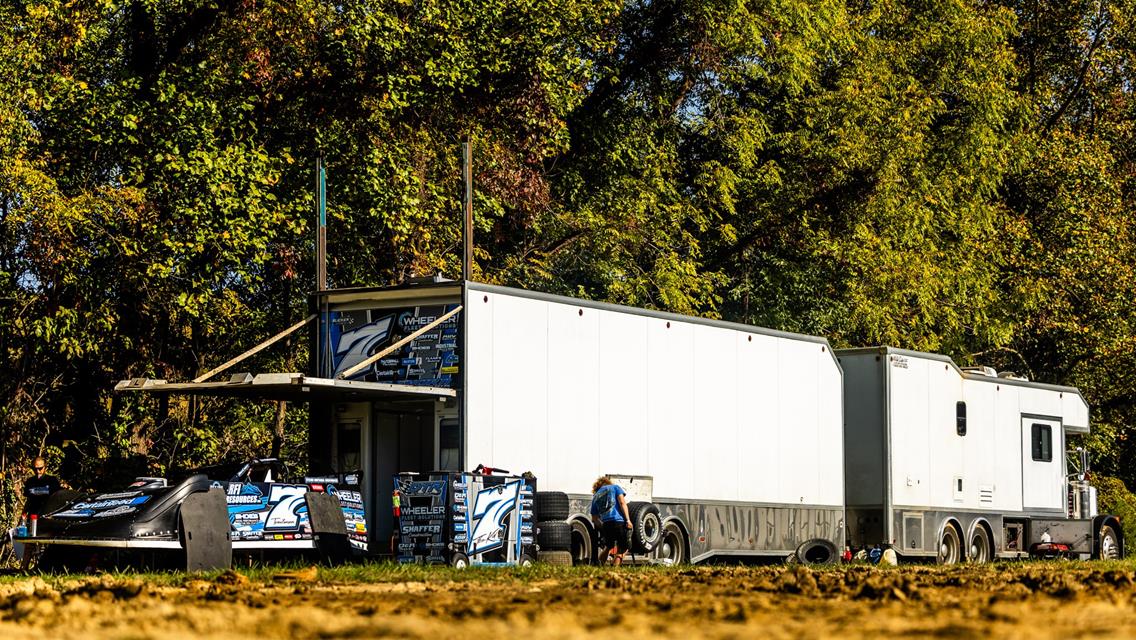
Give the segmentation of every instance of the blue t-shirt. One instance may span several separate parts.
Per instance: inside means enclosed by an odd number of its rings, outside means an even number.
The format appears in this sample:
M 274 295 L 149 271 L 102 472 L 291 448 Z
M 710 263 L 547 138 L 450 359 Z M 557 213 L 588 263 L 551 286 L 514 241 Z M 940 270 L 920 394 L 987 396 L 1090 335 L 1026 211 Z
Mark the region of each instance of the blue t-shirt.
M 619 486 L 613 484 L 604 486 L 595 492 L 591 504 L 590 514 L 601 517 L 602 522 L 625 522 L 625 519 L 619 507 L 618 496 L 625 496 L 626 492 Z

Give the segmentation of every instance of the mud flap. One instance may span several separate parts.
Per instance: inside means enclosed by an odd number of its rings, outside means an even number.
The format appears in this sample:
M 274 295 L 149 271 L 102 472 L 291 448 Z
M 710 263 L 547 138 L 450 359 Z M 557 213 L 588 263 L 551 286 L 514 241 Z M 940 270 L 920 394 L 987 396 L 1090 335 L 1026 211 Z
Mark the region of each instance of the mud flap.
M 191 493 L 180 505 L 180 534 L 185 553 L 185 570 L 192 572 L 231 568 L 232 562 L 232 544 L 229 536 L 230 526 L 224 491 L 220 489 L 211 489 L 205 492 Z
M 305 497 L 308 508 L 309 520 L 318 553 L 322 562 L 333 564 L 344 562 L 349 556 L 350 548 L 343 511 L 337 499 L 333 496 L 318 492 L 306 492 Z

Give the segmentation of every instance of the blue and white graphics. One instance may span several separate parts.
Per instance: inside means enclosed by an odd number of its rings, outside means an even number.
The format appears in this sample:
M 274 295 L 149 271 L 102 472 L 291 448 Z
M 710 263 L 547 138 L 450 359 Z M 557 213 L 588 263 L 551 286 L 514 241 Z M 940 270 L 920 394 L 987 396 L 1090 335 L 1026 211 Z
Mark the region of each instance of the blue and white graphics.
M 503 521 L 513 510 L 518 499 L 522 482 L 517 480 L 478 491 L 470 518 L 467 552 L 470 556 L 499 548 L 505 544 L 507 537 Z

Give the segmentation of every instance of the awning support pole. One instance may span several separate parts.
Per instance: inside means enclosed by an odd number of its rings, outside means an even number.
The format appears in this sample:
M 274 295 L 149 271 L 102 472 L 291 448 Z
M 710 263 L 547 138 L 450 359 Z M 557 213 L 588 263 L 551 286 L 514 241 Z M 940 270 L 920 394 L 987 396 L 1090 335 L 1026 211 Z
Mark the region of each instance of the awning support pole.
M 336 376 L 339 379 L 344 379 L 354 374 L 400 348 L 424 333 L 434 328 L 450 318 L 461 310 L 463 306 L 459 305 L 458 306 L 435 320 L 384 349 L 353 366 Z
M 234 358 L 198 377 L 193 379 L 193 383 L 199 383 L 205 380 L 271 345 L 299 329 L 317 317 L 314 313 L 305 319 L 299 322 Z

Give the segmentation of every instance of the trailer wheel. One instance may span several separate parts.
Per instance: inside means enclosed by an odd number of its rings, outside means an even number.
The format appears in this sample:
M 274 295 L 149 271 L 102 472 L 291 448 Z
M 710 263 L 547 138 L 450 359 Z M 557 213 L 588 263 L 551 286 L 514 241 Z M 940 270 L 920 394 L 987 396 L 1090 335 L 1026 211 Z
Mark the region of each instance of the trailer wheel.
M 668 565 L 676 565 L 688 562 L 687 551 L 687 540 L 681 526 L 673 520 L 663 524 L 660 542 L 657 548 L 657 559 Z
M 451 556 L 450 561 L 450 565 L 456 569 L 465 569 L 469 567 L 469 559 L 467 555 L 461 552 L 454 552 Z
M 1116 532 L 1111 525 L 1104 525 L 1100 528 L 1099 537 L 1099 558 L 1106 560 L 1117 560 L 1121 558 L 1120 549 L 1119 538 Z
M 628 506 L 632 524 L 631 549 L 634 553 L 649 553 L 656 548 L 662 536 L 662 526 L 658 508 L 653 503 L 645 502 L 631 502 Z
M 537 531 L 536 541 L 542 551 L 572 551 L 572 526 L 562 521 L 539 522 L 536 526 Z
M 967 555 L 967 559 L 971 562 L 977 564 L 984 564 L 990 562 L 992 558 L 992 546 L 984 528 L 980 525 L 975 527 L 972 533 Z
M 533 557 L 527 553 L 522 553 L 519 557 L 517 561 L 517 566 L 526 568 L 531 567 L 536 563 Z
M 550 491 L 544 492 L 538 491 L 533 494 L 533 508 L 534 516 L 537 521 L 566 521 L 569 516 L 569 497 L 563 492 Z
M 947 524 L 944 528 L 939 544 L 937 563 L 946 565 L 957 564 L 961 558 L 961 543 L 958 531 L 952 524 Z
M 593 531 L 587 523 L 580 519 L 574 519 L 570 522 L 571 532 L 571 547 L 570 551 L 573 565 L 591 565 L 595 563 L 596 545 Z

